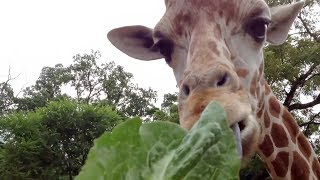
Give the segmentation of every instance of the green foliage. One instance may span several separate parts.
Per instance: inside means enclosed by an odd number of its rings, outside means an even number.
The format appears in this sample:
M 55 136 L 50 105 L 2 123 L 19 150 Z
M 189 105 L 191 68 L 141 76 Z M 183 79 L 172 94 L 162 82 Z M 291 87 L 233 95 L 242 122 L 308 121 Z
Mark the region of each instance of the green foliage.
M 232 132 L 227 125 L 223 109 L 217 103 L 212 103 L 207 106 L 200 119 L 188 133 L 176 124 L 167 122 L 142 123 L 140 119 L 133 119 L 121 124 L 114 129 L 112 133 L 106 133 L 96 140 L 94 146 L 90 151 L 87 161 L 80 174 L 76 179 L 152 179 L 156 180 L 167 179 L 238 179 L 238 174 L 240 166 L 240 159 L 236 150 L 235 140 Z
M 48 135 L 46 130 L 41 124 L 41 116 L 37 113 L 31 112 L 27 114 L 19 113 L 14 113 L 10 115 L 6 116 L 2 116 L 0 120 L 0 126 L 1 138 L 3 142 L 0 153 L 0 177 L 7 179 L 19 179 L 47 177 L 54 177 L 55 171 L 56 171 L 55 167 L 52 167 L 50 162 L 55 159 L 55 155 L 51 151 L 50 147 L 46 146 L 44 140 Z
M 70 80 L 71 85 L 75 90 L 77 95 L 76 99 L 80 102 L 82 101 L 88 103 L 93 101 L 97 99 L 101 93 L 102 89 L 102 79 L 100 78 L 106 78 L 106 77 L 103 70 L 97 65 L 96 60 L 100 58 L 100 53 L 97 51 L 92 51 L 92 53 L 90 54 L 86 54 L 82 55 L 78 54 L 73 57 L 74 61 L 74 63 L 68 67 L 66 68 L 69 70 L 71 78 L 71 82 Z M 108 74 L 108 71 L 104 72 Z
M 12 105 L 14 105 L 14 102 L 15 98 L 13 90 L 11 86 L 7 80 L 6 82 L 4 82 L 0 83 L 0 115 L 11 111 Z
M 316 75 L 320 73 L 320 43 L 308 40 L 299 40 L 297 44 L 293 44 L 292 39 L 280 46 L 269 46 L 266 50 L 265 56 L 266 68 L 266 76 L 268 81 L 272 86 L 274 91 L 280 99 L 280 100 L 285 101 L 286 95 L 285 91 L 288 94 L 293 83 L 298 81 L 301 76 L 309 71 L 311 67 L 315 67 L 310 74 L 306 79 L 302 79 L 302 87 L 295 93 L 308 96 L 316 96 L 319 90 L 320 82 L 320 75 Z M 295 96 L 294 102 L 299 102 L 300 96 Z
M 53 100 L 57 100 L 67 96 L 61 94 L 61 90 L 62 86 L 69 82 L 71 77 L 70 76 L 67 69 L 62 66 L 62 64 L 58 64 L 53 67 L 46 67 L 42 68 L 40 75 L 38 79 L 35 84 L 35 85 L 28 87 L 23 90 L 24 94 L 23 93 L 23 98 L 16 98 L 15 102 L 18 110 L 23 110 L 27 111 L 30 110 L 34 110 L 39 107 L 43 107 L 49 102 Z
M 164 99 L 162 104 L 161 105 L 161 109 L 157 109 L 153 114 L 153 120 L 164 121 L 168 121 L 173 122 L 179 124 L 179 115 L 177 101 L 177 94 L 173 94 L 169 93 L 164 95 Z
M 33 111 L 40 107 L 44 107 L 51 101 L 57 101 L 63 99 L 73 99 L 80 103 L 101 103 L 112 107 L 124 116 L 140 116 L 142 117 L 151 116 L 155 108 L 154 104 L 158 93 L 150 88 L 146 89 L 140 87 L 136 84 L 132 84 L 133 76 L 131 73 L 125 71 L 123 67 L 111 62 L 98 65 L 97 60 L 101 57 L 99 51 L 92 51 L 91 54 L 78 54 L 73 57 L 74 61 L 70 66 L 65 67 L 61 64 L 58 64 L 53 67 L 44 67 L 41 72 L 38 79 L 35 84 L 22 90 L 24 96 L 16 98 L 9 82 L 12 79 L 8 79 L 7 81 L 0 83 L 0 114 L 2 114 L 17 110 L 18 111 Z M 62 89 L 68 89 L 69 95 L 65 94 L 62 94 Z M 77 97 L 72 97 L 70 96 L 74 91 Z
M 254 156 L 250 158 L 243 169 L 241 169 L 240 174 L 240 179 L 243 180 L 259 180 L 264 179 L 262 180 L 267 180 L 271 179 L 268 172 L 267 171 L 264 166 L 264 164 L 258 155 L 254 155 Z
M 121 67 L 112 62 L 98 65 L 96 61 L 101 57 L 98 51 L 92 51 L 92 54 L 74 55 L 74 63 L 66 67 L 60 64 L 53 67 L 44 67 L 38 79 L 34 85 L 23 89 L 23 97 L 15 97 L 9 82 L 14 79 L 8 74 L 9 79 L 0 84 L 0 127 L 1 134 L 0 153 L 0 177 L 19 179 L 36 178 L 46 179 L 51 178 L 57 178 L 62 176 L 71 178 L 78 173 L 85 160 L 94 139 L 101 135 L 105 131 L 110 131 L 114 126 L 127 117 L 136 116 L 152 116 L 157 93 L 151 89 L 144 89 L 132 83 L 133 75 L 127 72 Z M 62 89 L 67 88 L 76 91 L 76 98 L 62 93 Z
M 144 116 L 148 115 L 149 110 L 154 107 L 152 102 L 155 102 L 157 94 L 151 89 L 144 89 L 139 87 L 131 82 L 133 77 L 132 74 L 125 71 L 122 66 L 117 65 L 113 62 L 102 64 L 99 66 L 96 61 L 100 58 L 100 53 L 94 50 L 91 54 L 77 55 L 74 58 L 74 63 L 69 68 L 72 78 L 71 85 L 76 90 L 77 96 L 77 100 L 80 102 L 104 102 L 104 103 L 114 107 L 126 116 Z
M 115 106 L 117 110 L 124 114 L 126 116 L 140 116 L 140 117 L 144 116 L 151 115 L 149 112 L 154 108 L 153 102 L 156 102 L 157 93 L 150 88 L 146 89 L 141 88 L 137 85 L 132 83 L 133 75 L 125 71 L 122 66 L 116 66 L 114 62 L 110 62 L 112 63 L 107 63 L 102 65 L 102 72 L 109 72 L 108 76 L 101 79 L 103 90 L 105 93 L 106 97 L 103 101 L 110 105 Z
M 74 176 L 78 173 L 86 158 L 88 152 L 93 143 L 94 139 L 100 136 L 103 132 L 112 130 L 113 127 L 122 121 L 121 117 L 109 107 L 97 105 L 80 104 L 67 100 L 63 100 L 49 103 L 46 107 L 37 109 L 35 112 L 21 113 L 15 113 L 0 117 L 0 126 L 1 138 L 3 142 L 0 153 L 0 176 L 3 177 L 19 179 L 34 178 L 39 178 L 44 179 L 58 177 L 63 175 Z

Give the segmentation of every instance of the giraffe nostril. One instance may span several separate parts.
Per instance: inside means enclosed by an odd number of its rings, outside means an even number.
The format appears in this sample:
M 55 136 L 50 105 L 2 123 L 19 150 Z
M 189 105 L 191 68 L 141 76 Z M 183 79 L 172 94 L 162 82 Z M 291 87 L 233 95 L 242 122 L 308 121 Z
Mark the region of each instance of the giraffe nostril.
M 190 89 L 188 85 L 184 84 L 182 88 L 182 90 L 185 96 L 189 96 L 190 93 Z
M 223 76 L 222 75 L 217 83 L 217 87 L 220 87 L 225 85 L 228 79 L 228 74 L 226 73 L 224 73 Z

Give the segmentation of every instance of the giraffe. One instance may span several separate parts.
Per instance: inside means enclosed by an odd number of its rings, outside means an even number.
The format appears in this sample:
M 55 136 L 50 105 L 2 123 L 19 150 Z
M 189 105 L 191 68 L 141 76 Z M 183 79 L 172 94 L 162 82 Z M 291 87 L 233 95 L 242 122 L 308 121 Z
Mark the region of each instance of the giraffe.
M 243 163 L 252 153 L 257 152 L 265 164 L 266 168 L 273 179 L 320 179 L 320 166 L 316 155 L 307 139 L 300 130 L 296 122 L 290 113 L 277 99 L 270 88 L 264 77 L 264 69 L 263 48 L 266 43 L 274 45 L 282 44 L 286 38 L 293 22 L 303 6 L 304 2 L 296 2 L 289 5 L 270 7 L 262 0 L 165 0 L 166 11 L 161 19 L 153 29 L 143 26 L 129 26 L 117 28 L 110 31 L 107 36 L 111 43 L 121 51 L 133 58 L 147 61 L 160 59 L 164 58 L 168 65 L 172 68 L 179 90 L 178 100 L 179 106 L 180 125 L 189 130 L 198 119 L 202 111 L 211 100 L 218 101 L 226 110 L 228 124 L 232 128 L 237 140 L 237 148 Z

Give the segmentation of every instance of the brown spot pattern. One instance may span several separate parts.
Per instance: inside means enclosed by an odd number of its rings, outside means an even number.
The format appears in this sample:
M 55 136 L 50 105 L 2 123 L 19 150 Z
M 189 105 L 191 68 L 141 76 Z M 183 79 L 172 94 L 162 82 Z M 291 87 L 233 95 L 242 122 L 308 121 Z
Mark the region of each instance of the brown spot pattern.
M 217 24 L 214 29 L 214 34 L 217 40 L 218 40 L 222 39 L 222 35 L 221 28 L 219 24 Z
M 295 144 L 296 142 L 296 138 L 298 134 L 300 131 L 298 126 L 296 122 L 293 118 L 292 116 L 287 109 L 284 109 L 282 119 L 283 117 L 284 126 L 285 124 L 286 128 L 288 131 L 291 137 L 291 139 Z
M 256 71 L 251 82 L 250 93 L 254 96 L 256 97 L 256 93 L 257 81 L 258 74 Z
M 263 74 L 264 66 L 262 62 L 259 67 L 259 72 L 258 79 L 262 79 L 261 78 Z
M 283 147 L 287 147 L 289 143 L 287 135 L 284 129 L 281 125 L 274 123 L 273 123 L 271 131 L 271 135 L 274 143 L 275 143 L 275 146 L 279 148 Z
M 305 180 L 309 179 L 309 176 L 310 172 L 309 167 L 307 163 L 297 152 L 293 152 L 293 161 L 291 169 L 291 179 L 294 180 Z
M 258 112 L 257 113 L 257 117 L 260 118 L 262 117 L 262 114 L 264 110 L 264 104 L 262 104 L 262 105 Z
M 223 16 L 226 18 L 226 24 L 227 26 L 230 22 L 232 20 L 237 17 L 236 14 L 237 11 L 239 7 L 238 4 L 233 1 L 224 1 L 206 0 L 191 0 L 189 1 L 193 7 L 197 9 L 205 9 L 208 14 L 211 18 L 216 18 L 216 12 L 218 11 L 220 17 Z
M 305 136 L 301 133 L 298 137 L 298 145 L 300 150 L 308 160 L 309 156 L 310 157 L 312 149 L 311 151 L 311 149 L 310 145 Z
M 264 114 L 264 118 L 265 128 L 269 128 L 270 126 L 270 118 L 267 111 L 265 111 Z
M 213 41 L 211 41 L 208 43 L 209 49 L 211 49 L 218 57 L 220 54 L 220 53 L 217 48 L 217 44 Z
M 165 0 L 165 5 L 168 7 L 172 6 L 173 2 L 170 0 Z
M 264 101 L 260 99 L 259 98 L 258 107 L 259 108 L 261 108 L 262 105 L 264 105 Z
M 262 74 L 264 70 L 264 63 L 262 62 L 259 67 L 259 71 L 261 75 Z
M 244 78 L 248 75 L 249 71 L 246 69 L 238 69 L 236 72 L 238 76 Z
M 261 100 L 261 94 L 260 87 L 259 84 L 256 88 L 256 97 L 260 102 Z
M 212 2 L 217 2 L 221 3 L 220 7 L 219 8 L 223 9 L 224 13 L 224 15 L 226 18 L 226 25 L 228 26 L 232 18 L 236 17 L 235 14 L 236 8 L 237 10 L 237 5 L 232 1 L 214 1 Z M 209 0 L 205 0 L 207 1 Z
M 270 135 L 266 135 L 264 138 L 263 142 L 259 145 L 259 148 L 266 157 L 268 157 L 273 153 L 274 149 L 273 144 L 269 136 Z
M 174 18 L 173 22 L 174 28 L 176 33 L 181 36 L 181 34 L 182 36 L 185 28 L 183 27 L 190 27 L 192 23 L 192 19 L 190 14 L 186 13 L 187 14 L 181 13 L 179 14 Z
M 319 162 L 317 158 L 314 158 L 312 166 L 312 169 L 315 174 L 315 175 L 319 180 L 320 178 L 320 166 Z
M 280 110 L 280 105 L 277 99 L 273 96 L 273 98 L 272 96 L 269 100 L 269 110 L 272 116 L 277 117 L 275 118 L 279 118 L 280 111 L 281 109 Z
M 289 153 L 287 152 L 279 152 L 274 160 L 271 162 L 275 171 L 277 175 L 277 176 L 281 177 L 285 177 L 288 171 L 289 159 Z

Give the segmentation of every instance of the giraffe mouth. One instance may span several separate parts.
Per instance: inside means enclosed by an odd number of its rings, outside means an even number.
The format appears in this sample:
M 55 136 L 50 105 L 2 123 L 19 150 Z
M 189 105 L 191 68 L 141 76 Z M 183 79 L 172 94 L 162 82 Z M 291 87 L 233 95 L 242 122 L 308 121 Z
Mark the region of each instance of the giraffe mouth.
M 237 151 L 241 160 L 247 159 L 251 154 L 255 151 L 259 135 L 259 127 L 257 121 L 255 121 L 254 116 L 251 114 L 245 118 L 232 124 L 230 127 L 232 130 L 236 141 L 236 145 Z
M 248 120 L 244 119 L 244 120 L 239 121 L 230 126 L 230 127 L 232 130 L 235 137 L 236 143 L 236 145 L 237 151 L 240 157 L 240 159 L 243 159 L 244 154 L 243 145 L 243 139 L 245 135 L 246 134 L 247 134 L 246 124 L 248 124 Z

